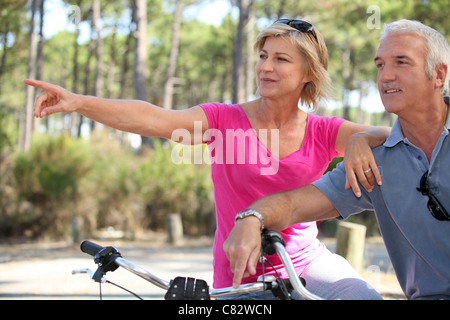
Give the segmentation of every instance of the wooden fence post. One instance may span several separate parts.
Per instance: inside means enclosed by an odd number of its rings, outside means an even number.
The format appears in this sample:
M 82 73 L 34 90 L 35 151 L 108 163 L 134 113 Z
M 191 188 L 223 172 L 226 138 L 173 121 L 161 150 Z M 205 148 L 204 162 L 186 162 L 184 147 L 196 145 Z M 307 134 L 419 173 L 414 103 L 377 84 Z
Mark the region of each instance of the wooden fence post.
M 84 226 L 83 219 L 80 217 L 75 217 L 70 221 L 71 233 L 72 241 L 74 244 L 78 244 L 83 240 L 84 234 Z
M 183 229 L 181 215 L 176 213 L 172 214 L 169 214 L 166 219 L 167 225 L 167 229 L 169 238 L 169 242 L 173 244 L 178 244 L 182 242 L 183 236 Z
M 337 231 L 337 236 L 336 253 L 342 256 L 352 265 L 355 270 L 359 272 L 363 269 L 363 260 L 365 240 L 366 230 L 366 226 L 354 223 L 339 221 Z

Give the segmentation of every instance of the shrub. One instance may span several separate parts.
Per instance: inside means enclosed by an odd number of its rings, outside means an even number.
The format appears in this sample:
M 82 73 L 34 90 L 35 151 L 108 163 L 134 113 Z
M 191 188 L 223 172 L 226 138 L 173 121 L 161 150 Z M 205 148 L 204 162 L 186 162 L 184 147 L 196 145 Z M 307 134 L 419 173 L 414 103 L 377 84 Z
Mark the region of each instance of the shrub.
M 146 149 L 140 154 L 133 153 L 128 147 L 108 135 L 112 131 L 105 130 L 98 134 L 92 135 L 89 140 L 71 138 L 65 135 L 55 136 L 40 134 L 33 136 L 30 152 L 12 154 L 2 163 L 0 185 L 0 229 L 2 237 L 61 238 L 69 236 L 71 220 L 75 218 L 81 223 L 85 234 L 92 234 L 96 229 L 110 226 L 126 231 L 128 235 L 135 236 L 145 229 L 165 229 L 166 214 L 181 213 L 186 234 L 212 234 L 214 230 L 214 207 L 212 185 L 209 165 L 176 164 L 171 160 L 172 145 L 155 138 L 153 148 Z
M 141 194 L 146 210 L 145 223 L 151 228 L 157 228 L 165 225 L 165 215 L 172 213 L 177 213 L 181 214 L 186 234 L 213 234 L 215 225 L 213 191 L 209 165 L 203 164 L 175 164 L 172 160 L 172 153 L 173 143 L 163 143 L 159 140 L 155 140 L 153 149 L 148 151 L 148 155 L 144 157 L 145 161 L 142 161 L 135 175 L 135 180 Z
M 30 151 L 25 153 L 18 153 L 15 159 L 14 168 L 14 174 L 18 192 L 17 196 L 18 206 L 15 218 L 16 229 L 19 224 L 26 234 L 32 237 L 39 237 L 45 235 L 56 236 L 64 233 L 72 214 L 74 203 L 80 198 L 79 186 L 80 180 L 89 172 L 91 148 L 85 140 L 74 140 L 65 135 L 59 136 L 35 135 L 32 140 Z

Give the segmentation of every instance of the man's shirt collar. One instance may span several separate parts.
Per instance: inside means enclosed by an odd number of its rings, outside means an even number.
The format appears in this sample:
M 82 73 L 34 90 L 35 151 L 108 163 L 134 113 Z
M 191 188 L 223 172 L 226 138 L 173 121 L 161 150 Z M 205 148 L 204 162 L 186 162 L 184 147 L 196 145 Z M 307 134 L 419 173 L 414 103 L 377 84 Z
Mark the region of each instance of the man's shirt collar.
M 386 147 L 393 147 L 400 142 L 405 140 L 406 139 L 403 135 L 403 134 L 399 119 L 397 118 L 391 130 L 391 132 L 386 141 L 383 145 Z M 445 127 L 446 131 L 450 131 L 450 111 L 449 113 Z M 445 95 L 444 100 L 447 105 L 449 105 L 450 103 L 450 97 Z

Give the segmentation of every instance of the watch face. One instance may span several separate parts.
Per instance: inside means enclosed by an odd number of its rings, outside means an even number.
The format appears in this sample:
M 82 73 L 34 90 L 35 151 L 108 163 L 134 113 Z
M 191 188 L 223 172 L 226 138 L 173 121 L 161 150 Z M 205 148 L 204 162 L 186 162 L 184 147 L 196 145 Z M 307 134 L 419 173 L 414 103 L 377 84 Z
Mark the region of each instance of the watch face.
M 238 213 L 237 218 L 243 218 L 249 215 L 252 215 L 254 211 L 255 210 L 249 209 L 242 211 Z

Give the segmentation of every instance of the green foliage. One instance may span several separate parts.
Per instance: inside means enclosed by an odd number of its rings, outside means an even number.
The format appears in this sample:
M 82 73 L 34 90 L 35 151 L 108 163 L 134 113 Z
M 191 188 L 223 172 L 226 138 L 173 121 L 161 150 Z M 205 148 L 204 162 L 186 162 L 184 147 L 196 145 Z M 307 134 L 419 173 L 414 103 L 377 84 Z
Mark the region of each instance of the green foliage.
M 93 149 L 92 156 L 94 160 L 89 173 L 82 183 L 84 190 L 83 195 L 84 209 L 80 214 L 86 218 L 91 229 L 101 228 L 110 226 L 127 231 L 132 234 L 145 227 L 142 222 L 143 214 L 143 205 L 140 200 L 139 191 L 134 182 L 134 175 L 139 164 L 140 158 L 134 154 L 117 140 L 100 133 L 91 138 L 91 142 Z
M 58 238 L 67 237 L 71 220 L 77 217 L 81 218 L 86 232 L 91 233 L 99 228 L 111 226 L 125 231 L 132 236 L 136 236 L 145 229 L 150 228 L 154 230 L 165 228 L 165 216 L 170 213 L 178 213 L 182 215 L 186 234 L 211 234 L 214 230 L 214 207 L 209 165 L 175 165 L 171 158 L 172 146 L 157 139 L 153 140 L 155 148 L 147 150 L 141 155 L 133 153 L 130 149 L 105 133 L 100 133 L 88 140 L 71 138 L 67 136 L 51 136 L 44 134 L 34 136 L 30 152 L 17 154 L 2 162 L 2 178 L 0 182 L 0 237 L 12 236 L 33 238 L 44 237 Z
M 77 193 L 77 181 L 87 173 L 89 169 L 89 149 L 85 140 L 74 140 L 67 136 L 59 136 L 37 135 L 33 138 L 31 150 L 27 153 L 19 153 L 16 159 L 15 172 L 16 179 L 22 195 L 28 200 L 32 200 L 32 195 L 40 194 L 42 198 L 34 200 L 43 201 L 62 202 L 66 200 L 75 198 Z
M 67 136 L 36 135 L 33 139 L 30 151 L 26 153 L 18 153 L 15 158 L 12 169 L 14 173 L 15 183 L 17 189 L 16 200 L 18 206 L 13 218 L 16 232 L 23 232 L 32 237 L 49 236 L 59 236 L 64 232 L 71 215 L 72 206 L 80 196 L 79 183 L 89 170 L 90 148 L 84 140 L 74 140 Z
M 17 140 L 17 128 L 13 121 L 13 117 L 8 113 L 4 110 L 0 108 L 0 159 L 4 151 L 5 153 L 8 148 L 12 148 Z M 0 107 L 1 108 L 1 104 Z
M 16 201 L 16 190 L 14 176 L 11 169 L 12 165 L 12 158 L 10 155 L 11 151 L 14 150 L 14 145 L 17 135 L 17 129 L 13 120 L 13 117 L 7 113 L 2 109 L 0 109 L 0 235 L 5 233 L 3 231 L 5 228 L 9 230 L 13 227 L 11 221 L 9 218 L 16 210 L 15 199 Z
M 175 213 L 181 214 L 186 230 L 187 234 L 209 234 L 215 230 L 210 230 L 214 223 L 214 208 L 212 188 L 212 183 L 210 177 L 210 169 L 208 165 L 204 164 L 197 165 L 191 164 L 175 164 L 172 160 L 172 144 L 164 143 L 155 138 L 153 150 L 149 150 L 146 157 L 147 161 L 142 162 L 135 174 L 136 185 L 140 192 L 146 208 L 146 221 L 151 228 L 156 228 L 164 223 L 166 214 Z

